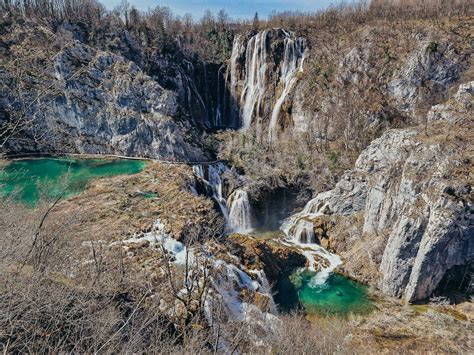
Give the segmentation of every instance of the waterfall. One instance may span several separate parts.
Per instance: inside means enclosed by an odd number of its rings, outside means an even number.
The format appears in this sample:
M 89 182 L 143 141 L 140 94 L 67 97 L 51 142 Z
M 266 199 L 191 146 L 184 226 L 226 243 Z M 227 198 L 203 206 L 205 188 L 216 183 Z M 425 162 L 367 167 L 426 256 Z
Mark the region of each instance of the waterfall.
M 290 35 L 288 32 L 284 31 L 285 35 L 284 46 L 284 52 L 283 61 L 281 68 L 280 85 L 283 84 L 283 91 L 277 100 L 273 109 L 269 129 L 269 140 L 275 138 L 278 119 L 280 114 L 281 108 L 291 90 L 292 90 L 298 79 L 297 73 L 303 71 L 303 66 L 306 47 L 306 43 L 304 39 L 300 38 L 295 39 L 294 36 Z
M 308 244 L 314 244 L 317 242 L 313 227 L 311 220 L 324 214 L 319 211 L 324 210 L 324 206 L 321 206 L 321 203 L 316 203 L 316 200 L 310 200 L 305 206 L 302 211 L 292 216 L 287 219 L 282 223 L 281 230 L 289 237 L 299 243 Z
M 239 126 L 239 110 L 237 98 L 237 94 L 238 80 L 237 76 L 238 70 L 238 59 L 241 49 L 242 43 L 241 45 L 242 35 L 237 35 L 234 40 L 230 63 L 230 103 L 229 101 L 230 107 L 231 121 L 235 128 Z
M 315 242 L 317 242 L 313 224 L 311 220 L 319 216 L 325 215 L 321 211 L 325 210 L 326 205 L 322 205 L 320 201 L 315 199 L 308 202 L 302 211 L 290 217 L 283 222 L 281 229 L 287 237 L 284 244 L 291 246 L 298 246 L 309 261 L 309 269 L 315 272 L 315 263 L 314 256 L 322 257 L 328 261 L 328 266 L 319 271 L 311 281 L 311 285 L 319 285 L 324 284 L 330 275 L 342 262 L 339 256 L 331 253 Z
M 212 192 L 213 199 L 217 202 L 222 213 L 226 221 L 227 227 L 227 232 L 248 233 L 252 231 L 251 216 L 251 208 L 247 191 L 240 189 L 235 190 L 229 197 L 227 201 L 224 196 L 222 174 L 230 170 L 222 163 L 208 165 L 197 165 L 193 166 L 193 171 L 194 175 L 204 182 Z M 191 186 L 191 191 L 197 195 L 197 190 L 196 186 Z
M 246 61 L 245 65 L 246 73 L 246 79 L 244 88 L 240 99 L 241 107 L 242 129 L 249 129 L 254 113 L 255 112 L 259 112 L 262 99 L 267 89 L 267 37 L 268 31 L 265 30 L 252 37 L 247 44 L 246 53 Z
M 298 73 L 303 71 L 303 66 L 306 50 L 306 39 L 296 37 L 294 33 L 283 30 L 266 30 L 258 33 L 245 42 L 245 37 L 238 35 L 234 40 L 230 64 L 230 94 L 234 101 L 241 108 L 231 107 L 231 115 L 234 123 L 234 116 L 240 114 L 241 128 L 246 131 L 257 117 L 257 124 L 267 116 L 271 117 L 268 128 L 270 140 L 275 137 L 278 121 L 283 105 L 298 81 Z M 283 53 L 274 53 L 279 46 L 276 41 L 283 41 Z M 245 67 L 241 68 L 242 54 L 245 54 Z M 275 57 L 281 57 L 281 61 L 275 62 Z M 241 83 L 240 73 L 244 73 Z
M 221 175 L 229 169 L 222 163 L 217 163 L 217 164 L 202 166 L 204 165 L 197 165 L 193 166 L 193 173 L 198 177 L 204 181 L 211 189 L 213 194 L 213 199 L 217 202 L 224 217 L 227 223 L 229 219 L 229 214 L 226 201 L 223 195 L 223 191 L 222 180 Z M 207 174 L 204 172 L 207 167 Z
M 227 204 L 229 207 L 229 222 L 231 230 L 235 232 L 242 233 L 248 233 L 252 231 L 251 220 L 251 208 L 247 191 L 241 189 L 237 189 L 229 198 Z

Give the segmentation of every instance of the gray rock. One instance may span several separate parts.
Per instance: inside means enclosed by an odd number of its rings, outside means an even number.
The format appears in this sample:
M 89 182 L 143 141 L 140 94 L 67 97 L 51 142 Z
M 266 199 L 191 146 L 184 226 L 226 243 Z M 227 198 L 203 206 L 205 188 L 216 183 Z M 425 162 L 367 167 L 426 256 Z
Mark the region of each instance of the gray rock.
M 453 123 L 472 119 L 472 109 L 474 98 L 474 81 L 460 85 L 457 92 L 452 99 L 444 103 L 432 107 L 427 116 L 429 122 L 440 120 L 447 121 Z
M 417 51 L 413 52 L 406 61 L 400 71 L 397 72 L 394 77 L 389 83 L 387 87 L 388 92 L 396 101 L 399 109 L 411 113 L 417 108 L 419 104 L 432 97 L 434 93 L 442 94 L 459 78 L 463 68 L 461 62 L 462 58 L 457 55 L 452 44 L 448 43 L 440 43 L 432 41 L 424 41 L 420 45 Z
M 94 49 L 75 40 L 55 56 L 53 65 L 54 71 L 51 75 L 54 85 L 63 89 L 47 105 L 40 101 L 31 107 L 31 111 L 35 118 L 35 124 L 22 132 L 21 140 L 12 140 L 8 148 L 10 153 L 39 151 L 43 152 L 69 152 L 114 154 L 165 159 L 170 160 L 202 161 L 208 158 L 201 148 L 200 138 L 193 129 L 192 122 L 180 119 L 178 107 L 178 95 L 175 91 L 166 90 L 156 81 L 144 74 L 136 64 L 118 55 Z M 4 100 L 9 100 L 7 95 Z
M 316 211 L 348 217 L 358 212 L 363 212 L 364 221 L 360 233 L 367 240 L 377 240 L 388 236 L 379 265 L 380 275 L 379 286 L 385 293 L 411 301 L 421 300 L 430 296 L 448 270 L 455 266 L 468 264 L 474 262 L 474 210 L 469 181 L 464 180 L 468 177 L 455 171 L 472 170 L 472 159 L 466 159 L 463 145 L 447 144 L 444 138 L 425 138 L 423 128 L 406 130 L 389 130 L 362 152 L 355 165 L 355 169 L 347 173 L 340 181 L 333 190 L 319 194 L 312 203 Z

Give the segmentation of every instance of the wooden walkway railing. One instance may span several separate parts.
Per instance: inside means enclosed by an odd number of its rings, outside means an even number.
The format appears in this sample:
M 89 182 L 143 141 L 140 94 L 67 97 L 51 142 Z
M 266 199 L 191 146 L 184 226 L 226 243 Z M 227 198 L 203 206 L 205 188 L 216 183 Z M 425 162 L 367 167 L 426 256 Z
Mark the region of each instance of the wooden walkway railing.
M 221 162 L 225 162 L 225 160 L 203 161 L 177 161 L 156 159 L 152 158 L 138 157 L 134 157 L 112 154 L 92 154 L 70 153 L 57 153 L 53 154 L 41 153 L 24 153 L 26 154 L 6 155 L 4 157 L 5 159 L 26 158 L 34 156 L 53 157 L 74 156 L 78 156 L 94 158 L 116 158 L 132 160 L 139 160 L 156 162 L 165 164 L 188 165 L 208 165 L 215 164 Z

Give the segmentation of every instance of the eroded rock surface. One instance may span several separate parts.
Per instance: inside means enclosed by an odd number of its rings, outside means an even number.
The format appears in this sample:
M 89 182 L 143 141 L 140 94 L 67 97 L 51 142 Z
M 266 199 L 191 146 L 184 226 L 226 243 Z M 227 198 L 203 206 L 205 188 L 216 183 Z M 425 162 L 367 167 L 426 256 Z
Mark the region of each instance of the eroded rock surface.
M 362 152 L 356 163 L 355 169 L 347 173 L 333 190 L 319 194 L 312 202 L 315 210 L 330 215 L 341 225 L 359 215 L 363 216 L 355 231 L 352 225 L 352 236 L 341 243 L 344 233 L 340 230 L 331 234 L 332 246 L 344 256 L 352 257 L 350 249 L 364 251 L 364 244 L 367 263 L 375 262 L 380 272 L 376 282 L 385 293 L 412 301 L 428 298 L 439 284 L 446 272 L 455 266 L 468 265 L 474 262 L 474 212 L 472 186 L 473 154 L 469 148 L 472 143 L 473 122 L 469 119 L 465 120 L 455 111 L 449 111 L 449 121 L 458 121 L 456 128 L 445 121 L 440 121 L 428 128 L 422 127 L 404 130 L 389 130 Z M 462 85 L 456 97 L 464 96 L 470 85 Z M 381 242 L 383 246 L 373 256 L 372 246 Z M 351 269 L 351 259 L 346 259 L 346 268 Z
M 121 54 L 94 48 L 61 32 L 53 33 L 47 28 L 34 25 L 19 28 L 14 27 L 4 33 L 2 38 L 8 45 L 2 56 L 5 69 L 1 72 L 0 99 L 0 123 L 16 122 L 19 117 L 24 117 L 16 135 L 10 139 L 6 148 L 8 153 L 61 153 L 66 152 L 112 154 L 157 158 L 169 160 L 202 161 L 209 159 L 200 142 L 200 131 L 203 125 L 201 112 L 195 108 L 193 99 L 189 98 L 189 108 L 183 104 L 185 93 L 192 91 L 184 73 L 176 75 L 176 70 L 169 73 L 165 70 L 172 65 L 157 57 L 155 74 L 162 80 L 156 80 L 144 72 L 141 67 Z M 29 54 L 20 68 L 15 65 L 14 58 L 24 55 L 25 46 L 29 46 Z M 55 37 L 65 36 L 60 47 Z M 29 87 L 21 87 L 18 80 L 28 83 Z M 193 109 L 195 115 L 190 118 L 187 109 Z M 168 83 L 169 89 L 165 89 L 160 83 Z

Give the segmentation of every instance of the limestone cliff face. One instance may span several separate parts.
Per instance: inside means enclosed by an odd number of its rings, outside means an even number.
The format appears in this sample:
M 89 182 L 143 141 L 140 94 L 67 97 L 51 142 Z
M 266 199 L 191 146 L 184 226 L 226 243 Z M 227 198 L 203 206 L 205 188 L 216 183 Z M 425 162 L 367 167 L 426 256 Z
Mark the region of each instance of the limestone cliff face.
M 32 27 L 26 26 L 12 29 L 5 34 L 8 39 L 9 46 L 2 59 L 8 69 L 2 72 L 0 91 L 0 120 L 7 121 L 23 113 L 30 124 L 25 125 L 18 136 L 12 138 L 6 148 L 10 154 L 35 152 L 48 153 L 65 152 L 115 154 L 172 160 L 201 161 L 208 159 L 208 154 L 203 150 L 199 132 L 208 124 L 204 109 L 194 85 L 184 69 L 178 70 L 179 64 L 167 62 L 166 58 L 157 59 L 153 73 L 160 77 L 159 81 L 144 73 L 137 63 L 118 54 L 93 48 L 76 39 L 71 39 L 63 34 L 65 43 L 58 49 L 53 33 L 47 28 Z M 31 53 L 49 52 L 48 56 L 41 65 L 45 72 L 29 72 L 27 59 L 16 65 L 23 65 L 22 72 L 27 73 L 22 80 L 33 83 L 29 88 L 16 87 L 15 57 L 21 54 L 21 39 L 32 44 Z M 36 64 L 41 58 L 39 53 L 32 62 Z
M 400 69 L 394 76 L 388 84 L 387 90 L 390 95 L 395 101 L 398 108 L 409 113 L 414 113 L 415 110 L 419 109 L 423 102 L 439 99 L 446 91 L 449 87 L 459 79 L 464 68 L 463 61 L 463 57 L 458 54 L 452 44 L 448 42 L 440 42 L 422 40 L 405 61 Z
M 406 121 L 422 122 L 431 106 L 445 101 L 450 89 L 458 86 L 460 78 L 470 79 L 470 73 L 464 76 L 470 65 L 472 43 L 466 42 L 466 36 L 434 28 L 413 29 L 365 27 L 346 37 L 337 39 L 338 44 L 327 43 L 316 35 L 306 38 L 291 37 L 295 43 L 302 43 L 302 51 L 290 50 L 299 66 L 291 75 L 286 75 L 284 58 L 287 54 L 287 39 L 283 30 L 263 31 L 249 38 L 240 36 L 236 38 L 231 63 L 232 91 L 240 108 L 239 113 L 243 128 L 253 124 L 261 131 L 274 130 L 273 138 L 311 132 L 317 137 L 333 141 L 341 135 L 341 126 L 349 127 L 357 125 L 365 130 L 374 132 L 387 127 L 394 121 L 402 118 Z M 256 82 L 256 98 L 247 102 L 249 77 Z M 259 70 L 252 78 L 252 64 L 254 59 L 260 60 Z M 246 103 L 250 103 L 250 109 L 246 109 Z
M 474 262 L 474 196 L 472 190 L 472 176 L 474 156 L 471 149 L 473 124 L 471 119 L 464 119 L 452 110 L 449 115 L 452 121 L 456 120 L 457 126 L 441 120 L 429 128 L 420 127 L 406 130 L 390 130 L 374 141 L 360 155 L 353 170 L 347 173 L 333 190 L 318 195 L 312 202 L 315 209 L 333 217 L 341 226 L 359 213 L 362 217 L 359 225 L 351 231 L 352 235 L 342 242 L 344 231 L 333 232 L 330 245 L 345 257 L 349 273 L 353 267 L 354 250 L 362 250 L 367 264 L 375 261 L 380 273 L 375 283 L 388 294 L 412 301 L 425 299 L 431 295 L 447 272 L 455 266 L 467 266 Z M 471 99 L 463 102 L 472 102 L 471 84 L 460 86 L 460 91 L 450 102 L 459 109 L 467 94 Z M 383 244 L 379 251 L 372 249 L 375 244 Z M 439 111 L 439 107 L 432 110 Z

